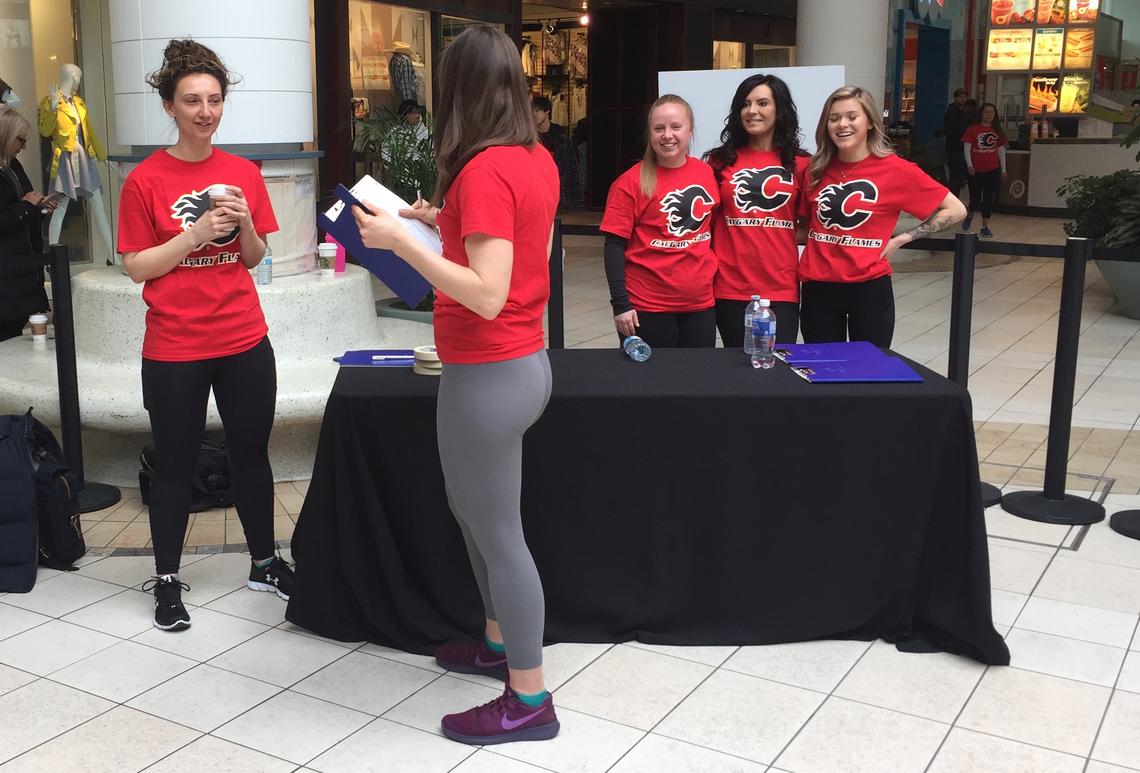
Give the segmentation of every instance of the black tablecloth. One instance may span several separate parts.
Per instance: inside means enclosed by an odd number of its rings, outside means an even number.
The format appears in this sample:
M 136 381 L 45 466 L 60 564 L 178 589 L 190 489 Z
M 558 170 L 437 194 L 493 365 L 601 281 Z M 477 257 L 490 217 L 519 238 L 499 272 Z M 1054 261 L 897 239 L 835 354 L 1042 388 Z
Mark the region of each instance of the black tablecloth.
M 992 626 L 986 537 L 969 397 L 965 390 L 921 366 L 924 384 L 808 385 L 781 363 L 769 371 L 754 371 L 737 351 L 661 349 L 645 364 L 630 363 L 616 350 L 550 351 L 554 392 L 545 413 L 524 439 L 523 525 L 546 590 L 548 641 L 638 641 L 666 644 L 760 644 L 824 638 L 882 638 L 918 649 L 928 645 L 996 665 L 1010 662 L 1007 647 Z M 437 643 L 482 631 L 481 603 L 458 528 L 447 507 L 435 436 L 436 379 L 393 368 L 342 368 L 326 408 L 311 484 L 293 536 L 296 582 L 286 618 L 330 638 L 373 642 L 426 653 Z

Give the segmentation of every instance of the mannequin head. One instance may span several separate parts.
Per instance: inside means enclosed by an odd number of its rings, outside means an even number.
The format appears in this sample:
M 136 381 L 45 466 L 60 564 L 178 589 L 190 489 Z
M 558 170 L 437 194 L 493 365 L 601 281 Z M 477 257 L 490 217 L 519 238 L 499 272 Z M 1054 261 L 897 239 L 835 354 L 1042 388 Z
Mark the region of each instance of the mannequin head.
M 4 80 L 0 78 L 0 103 L 8 106 L 14 109 L 20 105 L 20 99 L 12 87 Z
M 81 69 L 76 65 L 71 63 L 66 63 L 61 66 L 60 75 L 60 89 L 63 94 L 67 96 L 74 95 L 78 90 L 81 81 L 82 75 Z

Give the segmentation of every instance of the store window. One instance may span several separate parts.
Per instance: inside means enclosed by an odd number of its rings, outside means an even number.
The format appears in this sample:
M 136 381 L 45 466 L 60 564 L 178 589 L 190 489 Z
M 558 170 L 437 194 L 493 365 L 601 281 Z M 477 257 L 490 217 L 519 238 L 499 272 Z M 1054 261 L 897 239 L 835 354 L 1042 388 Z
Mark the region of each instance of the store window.
M 423 107 L 431 104 L 430 50 L 428 13 L 414 9 L 362 0 L 352 0 L 350 10 L 349 46 L 349 76 L 353 94 L 351 107 L 355 116 L 363 117 L 372 110 L 385 108 L 395 111 L 408 99 Z
M 795 47 L 760 44 L 752 44 L 752 67 L 757 68 L 786 67 L 795 66 Z
M 742 69 L 745 65 L 745 44 L 741 42 L 723 41 L 713 41 L 713 69 Z

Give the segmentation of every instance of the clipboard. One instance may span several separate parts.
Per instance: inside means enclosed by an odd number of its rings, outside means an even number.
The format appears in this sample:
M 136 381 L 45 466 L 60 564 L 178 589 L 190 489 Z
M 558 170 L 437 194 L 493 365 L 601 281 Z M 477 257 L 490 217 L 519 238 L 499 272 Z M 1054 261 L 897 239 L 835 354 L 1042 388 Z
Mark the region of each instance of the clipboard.
M 810 383 L 921 383 L 924 379 L 899 358 L 883 356 L 876 360 L 869 360 L 841 362 L 820 362 L 803 365 L 791 365 L 791 371 Z

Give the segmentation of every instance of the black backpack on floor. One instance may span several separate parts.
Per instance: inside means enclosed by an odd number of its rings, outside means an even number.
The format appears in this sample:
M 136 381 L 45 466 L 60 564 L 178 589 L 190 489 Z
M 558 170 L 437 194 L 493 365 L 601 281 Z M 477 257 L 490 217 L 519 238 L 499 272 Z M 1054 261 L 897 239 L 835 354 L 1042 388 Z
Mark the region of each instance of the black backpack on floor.
M 0 592 L 24 593 L 30 591 L 35 583 L 37 567 L 38 531 L 35 481 L 31 457 L 31 416 L 0 415 Z
M 198 512 L 229 507 L 233 505 L 228 459 L 223 441 L 203 439 L 191 482 L 193 489 L 190 512 Z M 153 479 L 155 464 L 155 452 L 153 447 L 146 447 L 140 454 L 139 488 L 143 503 L 149 505 L 149 490 Z
M 48 428 L 30 415 L 33 436 L 31 450 L 35 475 L 39 530 L 38 563 L 46 567 L 64 570 L 75 570 L 74 563 L 87 552 L 78 509 L 78 493 L 79 483 L 77 477 L 66 464 L 61 446 Z

